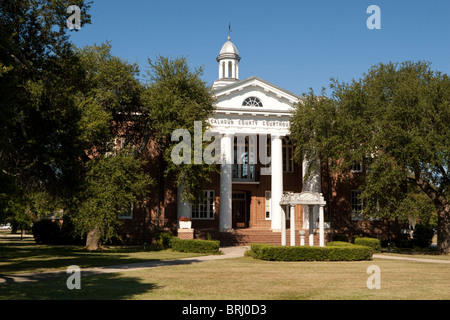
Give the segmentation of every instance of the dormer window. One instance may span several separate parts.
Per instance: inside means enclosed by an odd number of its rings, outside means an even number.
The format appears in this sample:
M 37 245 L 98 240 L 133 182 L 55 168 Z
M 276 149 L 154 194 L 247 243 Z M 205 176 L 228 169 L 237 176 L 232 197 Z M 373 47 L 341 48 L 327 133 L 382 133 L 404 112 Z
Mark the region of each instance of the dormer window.
M 242 106 L 259 107 L 263 107 L 263 105 L 261 101 L 256 97 L 248 97 L 243 101 Z

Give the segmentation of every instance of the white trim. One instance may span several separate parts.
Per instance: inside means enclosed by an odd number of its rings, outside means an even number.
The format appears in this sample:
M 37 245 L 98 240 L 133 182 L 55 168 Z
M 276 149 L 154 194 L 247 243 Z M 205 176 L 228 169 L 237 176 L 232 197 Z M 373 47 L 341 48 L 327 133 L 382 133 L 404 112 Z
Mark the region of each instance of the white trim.
M 360 221 L 364 220 L 364 214 L 363 216 L 364 209 L 364 205 L 362 200 L 361 198 L 360 200 L 361 192 L 357 190 L 351 190 L 350 195 L 351 215 L 351 220 L 354 221 Z M 361 208 L 360 210 L 355 209 L 355 205 Z M 359 198 L 359 199 L 355 199 L 354 194 L 357 194 L 355 198 Z M 355 203 L 354 201 L 359 201 Z
M 132 203 L 129 210 L 129 212 L 126 208 L 122 208 L 121 212 L 123 213 L 127 211 L 130 213 L 126 215 L 124 215 L 118 214 L 118 219 L 127 220 L 133 219 L 133 213 L 134 207 Z
M 195 220 L 214 220 L 215 216 L 215 191 L 213 190 L 203 190 L 204 193 L 206 193 L 205 199 L 206 205 L 205 203 L 196 205 L 192 205 L 192 219 Z M 205 210 L 203 213 L 206 213 L 206 217 L 195 217 L 195 215 L 199 215 L 203 212 L 201 210 L 201 206 L 206 206 Z

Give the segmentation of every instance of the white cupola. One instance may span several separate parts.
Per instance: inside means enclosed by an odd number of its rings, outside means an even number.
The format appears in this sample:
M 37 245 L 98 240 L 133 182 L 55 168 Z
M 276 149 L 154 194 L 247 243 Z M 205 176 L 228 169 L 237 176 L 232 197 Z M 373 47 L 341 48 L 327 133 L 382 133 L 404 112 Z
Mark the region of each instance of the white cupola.
M 235 82 L 239 81 L 239 62 L 241 58 L 236 47 L 230 40 L 230 35 L 228 35 L 228 39 L 222 47 L 217 58 L 216 59 L 219 64 L 219 73 L 218 80 L 214 81 L 213 86 L 214 90 L 216 88 L 225 86 Z

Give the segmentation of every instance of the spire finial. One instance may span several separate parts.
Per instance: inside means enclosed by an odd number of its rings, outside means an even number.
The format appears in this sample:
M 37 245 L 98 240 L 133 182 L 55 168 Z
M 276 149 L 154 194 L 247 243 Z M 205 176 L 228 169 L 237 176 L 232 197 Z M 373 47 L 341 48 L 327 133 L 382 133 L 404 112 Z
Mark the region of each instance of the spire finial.
M 228 41 L 230 41 L 231 27 L 231 23 L 229 23 L 229 28 Z

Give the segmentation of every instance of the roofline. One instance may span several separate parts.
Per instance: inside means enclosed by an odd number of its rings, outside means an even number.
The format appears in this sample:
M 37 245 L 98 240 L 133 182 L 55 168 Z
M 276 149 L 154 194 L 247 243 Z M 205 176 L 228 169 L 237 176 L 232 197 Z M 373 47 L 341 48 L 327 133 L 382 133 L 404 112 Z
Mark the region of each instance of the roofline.
M 249 81 L 257 80 L 262 82 L 279 90 L 300 100 L 302 99 L 302 97 L 269 82 L 256 76 L 253 76 L 246 79 L 221 87 L 220 87 L 216 90 L 214 92 L 215 95 L 219 94 L 223 91 L 229 90 L 234 88 L 240 86 L 246 82 L 251 82 Z

